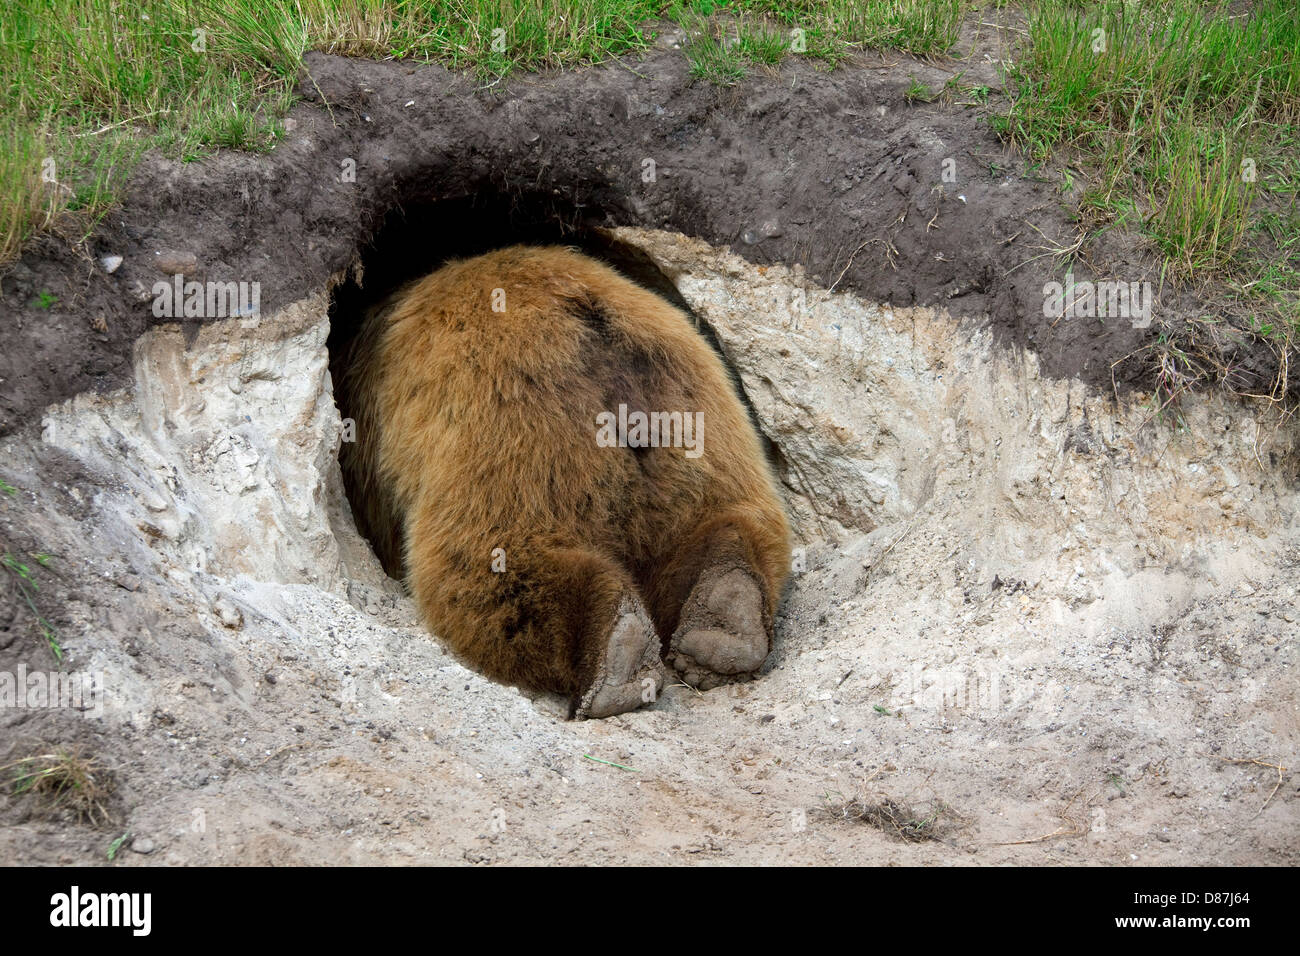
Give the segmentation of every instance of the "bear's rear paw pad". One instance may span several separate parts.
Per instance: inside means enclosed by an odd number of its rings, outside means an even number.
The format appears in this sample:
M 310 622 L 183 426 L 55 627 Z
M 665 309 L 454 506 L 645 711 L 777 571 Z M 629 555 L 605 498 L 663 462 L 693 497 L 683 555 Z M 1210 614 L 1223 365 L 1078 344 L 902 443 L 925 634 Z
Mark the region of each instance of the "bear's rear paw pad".
M 670 642 L 666 660 L 682 677 L 685 682 L 702 690 L 726 683 L 728 679 L 758 671 L 769 651 L 769 639 L 763 620 L 763 600 L 761 590 L 752 576 L 739 567 L 703 574 L 684 606 L 680 623 Z
M 665 672 L 660 656 L 660 643 L 652 622 L 639 604 L 625 599 L 619 608 L 617 619 L 609 634 L 603 659 L 597 669 L 597 676 L 581 700 L 576 712 L 579 717 L 602 718 L 629 711 L 656 700 L 665 682 Z

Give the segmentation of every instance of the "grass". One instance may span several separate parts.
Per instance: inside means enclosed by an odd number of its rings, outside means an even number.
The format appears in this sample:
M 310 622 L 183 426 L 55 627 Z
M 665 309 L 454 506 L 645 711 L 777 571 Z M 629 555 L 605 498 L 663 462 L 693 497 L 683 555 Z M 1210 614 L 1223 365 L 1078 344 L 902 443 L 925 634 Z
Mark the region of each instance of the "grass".
M 1002 133 L 1037 161 L 1057 157 L 1081 165 L 1090 181 L 1081 203 L 1093 229 L 1126 223 L 1141 230 L 1164 257 L 1166 273 L 1177 282 L 1224 281 L 1248 307 L 1273 312 L 1269 336 L 1288 350 L 1300 327 L 1300 218 L 1295 201 L 1300 185 L 1300 146 L 1295 133 L 1300 114 L 1300 7 L 1291 0 L 1257 0 L 1248 12 L 1221 0 L 1105 0 L 1084 4 L 1068 0 L 1034 0 L 1027 6 L 1029 46 L 1009 70 L 1012 104 L 997 124 Z
M 86 758 L 69 748 L 56 748 L 48 752 L 31 755 L 0 768 L 10 774 L 10 791 L 13 796 L 31 796 L 43 800 L 47 811 L 63 808 L 70 810 L 81 823 L 102 824 L 110 818 L 105 804 L 112 790 L 111 776 L 92 758 Z
M 10 0 L 0 21 L 0 235 L 0 262 L 11 260 L 32 235 L 50 230 L 83 239 L 117 199 L 138 156 L 150 147 L 182 160 L 197 160 L 215 148 L 270 150 L 283 135 L 282 123 L 305 53 L 315 50 L 380 59 L 435 61 L 491 79 L 522 69 L 574 67 L 643 49 L 653 40 L 654 21 L 662 17 L 687 27 L 686 51 L 696 77 L 724 85 L 737 82 L 751 64 L 774 64 L 793 54 L 833 63 L 860 46 L 892 47 L 923 55 L 939 55 L 955 41 L 964 0 L 584 0 L 145 0 Z
M 939 93 L 932 90 L 914 77 L 909 77 L 909 84 L 904 94 L 906 100 L 910 103 L 922 102 L 929 103 L 938 99 Z
M 32 569 L 25 561 L 7 550 L 0 549 L 0 581 L 8 580 L 8 590 L 17 592 L 29 609 L 46 644 L 57 664 L 62 665 L 64 653 L 54 628 L 39 611 L 35 598 L 39 588 L 32 575 Z M 48 568 L 53 557 L 48 552 L 29 552 L 28 556 L 43 568 Z M 0 478 L 0 493 L 11 499 L 17 496 L 18 488 Z M 4 593 L 5 588 L 0 588 L 0 594 Z M 9 594 L 3 594 L 8 600 Z
M 109 862 L 113 862 L 116 858 L 125 842 L 133 835 L 128 831 L 112 841 L 106 851 L 106 857 Z
M 59 221 L 84 236 L 115 200 L 141 151 L 152 147 L 183 160 L 196 160 L 215 147 L 268 150 L 283 136 L 282 123 L 305 52 L 315 49 L 365 57 L 433 60 L 495 76 L 520 68 L 578 65 L 643 47 L 649 41 L 642 24 L 662 8 L 662 0 L 418 0 L 297 0 L 293 4 L 237 0 L 13 0 L 0 20 L 0 118 L 6 131 L 0 161 L 0 262 L 13 257 L 27 238 Z
M 746 13 L 762 15 L 789 27 L 801 27 L 819 40 L 819 49 L 844 48 L 883 48 L 904 50 L 919 56 L 942 56 L 957 42 L 963 16 L 972 5 L 964 0 L 746 0 L 730 5 Z
M 31 568 L 24 560 L 9 552 L 0 553 L 0 568 L 10 579 L 11 587 L 18 592 L 35 620 L 38 629 L 56 663 L 62 665 L 64 653 L 54 628 L 38 609 L 35 598 L 39 588 L 33 577 Z M 48 567 L 50 556 L 42 552 L 34 553 L 29 556 L 43 567 Z
M 894 49 L 925 57 L 943 56 L 957 41 L 962 19 L 970 5 L 966 0 L 732 0 L 728 4 L 697 0 L 693 3 L 677 3 L 663 11 L 667 18 L 680 24 L 688 34 L 683 49 L 692 65 L 692 75 L 720 85 L 732 85 L 744 77 L 748 65 L 776 65 L 791 55 L 801 55 L 833 65 L 859 49 Z

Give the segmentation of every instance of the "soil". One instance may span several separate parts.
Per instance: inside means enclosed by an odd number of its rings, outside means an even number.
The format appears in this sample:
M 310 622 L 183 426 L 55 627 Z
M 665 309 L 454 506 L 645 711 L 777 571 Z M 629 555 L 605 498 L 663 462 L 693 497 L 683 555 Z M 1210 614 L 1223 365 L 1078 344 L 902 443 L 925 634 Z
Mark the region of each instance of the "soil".
M 115 686 L 110 719 L 88 720 L 66 709 L 0 709 L 0 765 L 56 744 L 98 761 L 112 823 L 97 826 L 31 798 L 0 800 L 0 857 L 27 863 L 106 863 L 109 842 L 130 832 L 115 863 L 553 863 L 628 862 L 1295 864 L 1300 857 L 1295 575 L 1300 548 L 1293 430 L 1219 397 L 1192 400 L 1182 423 L 1152 419 L 1149 368 L 1120 361 L 1156 334 L 1124 323 L 1044 318 L 1043 283 L 1060 276 L 1044 252 L 1077 239 L 1070 199 L 997 140 L 982 107 L 908 101 L 912 78 L 937 88 L 956 71 L 903 58 L 865 59 L 830 72 L 796 61 L 724 90 L 694 80 L 668 35 L 663 49 L 594 69 L 514 78 L 494 88 L 438 68 L 310 55 L 288 138 L 267 156 L 220 153 L 196 165 L 148 157 L 123 203 L 82 248 L 42 239 L 0 277 L 12 327 L 0 364 L 0 518 L 3 551 L 54 557 L 34 570 L 36 605 L 65 643 L 67 670 L 105 669 Z M 325 465 L 333 451 L 307 415 L 336 416 L 327 383 L 292 410 L 253 392 L 302 385 L 304 365 L 254 338 L 283 326 L 339 344 L 365 302 L 442 259 L 521 239 L 566 240 L 603 254 L 692 309 L 731 365 L 777 460 L 807 563 L 782 606 L 774 652 L 758 681 L 700 692 L 677 683 L 652 708 L 606 720 L 564 721 L 554 707 L 466 671 L 417 625 L 409 602 L 360 541 Z M 247 332 L 152 318 L 151 285 L 192 254 L 192 278 L 261 283 L 262 328 Z M 240 433 L 242 401 L 257 469 L 310 458 L 321 484 L 282 481 L 277 499 L 242 487 L 210 499 L 193 490 L 244 452 L 212 437 Z M 11 575 L 0 575 L 0 673 L 54 668 Z M 838 317 L 816 331 L 765 341 L 770 301 L 807 287 Z M 1095 275 L 1155 276 L 1152 266 L 1120 242 L 1093 254 Z M 999 85 L 991 63 L 969 65 L 962 83 Z M 1241 381 L 1267 393 L 1271 372 L 1262 357 Z M 328 542 L 296 540 L 313 521 L 330 530 Z M 956 159 L 957 182 L 941 182 L 946 158 Z M 124 256 L 112 275 L 97 260 Z
M 40 407 L 80 391 L 120 386 L 130 366 L 130 344 L 152 321 L 149 291 L 178 253 L 195 256 L 194 279 L 260 282 L 263 310 L 272 311 L 338 279 L 370 253 L 385 226 L 422 238 L 418 247 L 403 246 L 400 270 L 423 272 L 443 258 L 501 244 L 502 236 L 545 239 L 583 236 L 596 227 L 638 226 L 675 231 L 734 249 L 754 264 L 802 264 L 815 282 L 895 305 L 939 305 L 993 327 L 1002 341 L 1032 348 L 1049 375 L 1079 378 L 1101 389 L 1150 385 L 1153 370 L 1139 359 L 1111 368 L 1157 334 L 1118 320 L 1054 320 L 1043 315 L 1043 285 L 1065 271 L 1050 253 L 1075 243 L 1077 212 L 1050 171 L 1034 168 L 1000 141 L 989 126 L 992 107 L 906 98 L 914 79 L 936 90 L 961 70 L 961 86 L 988 85 L 995 107 L 1001 84 L 992 59 L 975 56 L 950 69 L 901 57 L 866 57 L 833 71 L 797 60 L 724 89 L 694 79 L 669 30 L 655 52 L 586 70 L 514 77 L 494 87 L 434 65 L 413 66 L 310 54 L 286 139 L 266 157 L 224 152 L 195 165 L 149 157 L 132 181 L 126 199 L 80 248 L 53 238 L 35 243 L 0 276 L 0 290 L 15 330 L 0 361 L 0 435 L 32 423 Z M 1101 242 L 1076 275 L 1159 279 L 1155 263 L 1122 238 Z M 1267 394 L 1276 366 L 1265 349 L 1241 357 L 1235 386 Z M 1170 291 L 1155 314 L 1171 321 L 1198 305 Z M 95 262 L 107 254 L 124 256 L 122 266 L 109 276 Z M 956 181 L 943 181 L 948 159 Z

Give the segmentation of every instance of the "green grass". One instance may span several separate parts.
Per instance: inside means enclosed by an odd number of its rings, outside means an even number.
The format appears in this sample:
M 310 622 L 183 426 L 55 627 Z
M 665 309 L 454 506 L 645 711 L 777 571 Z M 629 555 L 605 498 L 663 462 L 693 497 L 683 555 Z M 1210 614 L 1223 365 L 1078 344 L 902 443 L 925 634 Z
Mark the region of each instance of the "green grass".
M 941 56 L 957 42 L 962 17 L 972 4 L 963 0 L 740 0 L 730 6 L 745 13 L 763 15 L 790 28 L 800 27 L 817 36 L 826 45 L 841 44 L 846 47 L 899 49 L 921 56 Z
M 84 236 L 118 196 L 140 152 L 151 147 L 185 160 L 199 159 L 214 147 L 267 150 L 283 135 L 282 118 L 292 101 L 292 90 L 304 53 L 313 49 L 377 58 L 438 60 L 456 68 L 473 68 L 488 76 L 517 69 L 579 65 L 644 47 L 649 38 L 643 24 L 664 6 L 661 0 L 396 0 L 279 0 L 11 0 L 0 20 L 0 147 L 0 262 L 12 258 L 29 236 L 63 222 Z
M 1035 0 L 1028 5 L 1029 47 L 1008 73 L 1014 102 L 998 123 L 1000 130 L 1034 159 L 1061 158 L 1082 164 L 1090 181 L 1081 204 L 1101 228 L 1120 222 L 1142 229 L 1164 256 L 1168 273 L 1180 280 L 1224 279 L 1242 293 L 1282 313 L 1275 334 L 1295 334 L 1300 287 L 1295 257 L 1300 226 L 1295 197 L 1300 186 L 1300 148 L 1295 131 L 1300 115 L 1300 6 L 1292 0 L 1258 0 L 1248 12 L 1214 0 L 1106 0 L 1084 4 L 1070 0 Z
M 935 101 L 940 94 L 932 90 L 914 77 L 909 77 L 909 84 L 904 94 L 905 99 L 911 103 L 922 102 L 927 103 Z
M 57 664 L 62 665 L 64 654 L 56 630 L 39 610 L 35 600 L 39 587 L 33 577 L 30 566 L 18 556 L 6 551 L 0 554 L 0 570 L 9 575 L 12 580 L 12 588 L 17 591 L 27 606 L 46 645 Z M 50 556 L 42 552 L 30 555 L 43 567 L 48 567 Z
M 665 16 L 686 28 L 688 38 L 684 48 L 695 76 L 726 86 L 743 79 L 748 64 L 774 65 L 794 54 L 834 65 L 854 51 L 864 49 L 894 49 L 925 57 L 943 56 L 957 41 L 962 17 L 971 4 L 965 0 L 733 0 L 724 4 L 700 0 L 693 3 L 678 3 L 666 9 Z
M 128 831 L 115 839 L 110 843 L 106 853 L 106 857 L 109 862 L 113 862 L 119 853 L 123 845 L 132 834 Z
M 282 122 L 304 54 L 311 49 L 368 58 L 435 61 L 492 79 L 521 69 L 578 67 L 647 47 L 657 18 L 673 19 L 688 29 L 686 49 L 695 76 L 721 85 L 737 82 L 751 64 L 774 64 L 793 54 L 835 63 L 854 48 L 877 46 L 936 56 L 954 42 L 964 0 L 607 0 L 9 0 L 0 23 L 0 259 L 12 259 L 31 235 L 51 229 L 83 239 L 115 200 L 142 150 L 153 148 L 183 160 L 197 160 L 216 147 L 266 151 L 283 135 Z

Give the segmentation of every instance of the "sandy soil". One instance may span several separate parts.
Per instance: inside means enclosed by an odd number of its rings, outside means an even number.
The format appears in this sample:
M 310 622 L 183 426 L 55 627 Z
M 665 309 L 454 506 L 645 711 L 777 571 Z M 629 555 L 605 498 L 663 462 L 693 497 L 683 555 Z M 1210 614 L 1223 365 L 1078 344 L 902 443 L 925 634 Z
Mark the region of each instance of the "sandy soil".
M 49 587 L 74 672 L 105 672 L 105 715 L 88 720 L 62 710 L 4 712 L 10 756 L 42 739 L 75 742 L 113 771 L 115 824 L 97 830 L 42 813 L 34 800 L 5 802 L 4 857 L 31 862 L 101 861 L 109 839 L 130 830 L 136 847 L 117 863 L 426 862 L 1295 863 L 1299 839 L 1294 762 L 1298 730 L 1294 588 L 1297 547 L 1291 444 L 1240 407 L 1208 400 L 1188 405 L 1181 430 L 1154 420 L 1140 401 L 1117 406 L 1075 384 L 1042 378 L 1031 355 L 1010 355 L 928 309 L 895 310 L 815 290 L 797 329 L 788 306 L 800 278 L 667 233 L 625 233 L 657 261 L 719 338 L 781 459 L 788 500 L 799 527 L 800 569 L 782 610 L 777 648 L 760 680 L 704 693 L 674 685 L 652 709 L 602 721 L 565 722 L 555 703 L 490 683 L 451 660 L 414 621 L 410 604 L 357 538 L 337 485 L 337 421 L 329 397 L 324 296 L 264 321 L 208 325 L 187 350 L 181 330 L 150 332 L 137 349 L 135 387 L 50 408 L 42 440 L 6 439 L 4 477 L 20 489 L 5 505 L 6 539 L 25 534 L 56 555 Z M 2 660 L 41 664 L 29 632 L 12 632 Z

